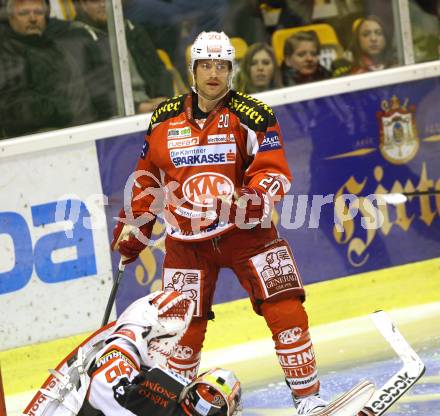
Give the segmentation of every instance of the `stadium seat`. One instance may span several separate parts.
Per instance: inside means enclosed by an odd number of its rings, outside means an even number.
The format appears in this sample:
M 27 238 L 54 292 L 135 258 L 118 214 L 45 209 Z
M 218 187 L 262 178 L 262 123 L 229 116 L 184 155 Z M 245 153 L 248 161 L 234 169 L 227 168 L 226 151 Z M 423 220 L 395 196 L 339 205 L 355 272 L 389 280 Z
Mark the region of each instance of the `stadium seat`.
M 49 0 L 50 5 L 51 15 L 59 19 L 64 20 L 74 20 L 76 16 L 75 1 L 73 0 Z
M 283 60 L 284 45 L 287 38 L 300 31 L 315 31 L 320 41 L 322 49 L 321 54 L 321 62 L 324 66 L 328 67 L 332 59 L 333 61 L 342 50 L 339 40 L 335 31 L 332 26 L 328 24 L 321 23 L 319 24 L 314 24 L 291 28 L 279 29 L 274 32 L 272 36 L 272 44 L 278 64 L 280 65 Z
M 159 57 L 164 64 L 166 69 L 171 73 L 173 80 L 173 86 L 174 94 L 177 95 L 182 94 L 188 91 L 188 87 L 185 84 L 178 70 L 174 66 L 168 54 L 165 50 L 161 49 L 156 49 Z
M 361 23 L 364 19 L 365 18 L 358 18 L 354 20 L 352 26 L 352 31 L 354 34 Z
M 165 50 L 161 49 L 158 49 L 156 50 L 160 59 L 161 59 L 165 66 L 167 70 L 172 70 L 174 67 L 168 54 Z
M 236 60 L 240 61 L 241 60 L 243 59 L 247 51 L 248 45 L 246 41 L 242 38 L 238 37 L 234 37 L 230 38 L 231 42 L 235 49 L 236 53 Z

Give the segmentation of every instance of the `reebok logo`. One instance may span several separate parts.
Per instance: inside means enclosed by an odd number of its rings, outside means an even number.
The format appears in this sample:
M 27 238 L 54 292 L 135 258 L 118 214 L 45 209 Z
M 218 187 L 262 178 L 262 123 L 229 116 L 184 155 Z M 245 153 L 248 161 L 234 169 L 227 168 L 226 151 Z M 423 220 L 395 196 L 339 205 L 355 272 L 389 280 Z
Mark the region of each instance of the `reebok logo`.
M 416 377 L 412 376 L 411 377 L 406 371 L 403 375 L 399 375 L 391 386 L 382 390 L 382 394 L 371 404 L 372 409 L 378 411 L 388 407 L 387 405 L 394 402 L 416 381 Z

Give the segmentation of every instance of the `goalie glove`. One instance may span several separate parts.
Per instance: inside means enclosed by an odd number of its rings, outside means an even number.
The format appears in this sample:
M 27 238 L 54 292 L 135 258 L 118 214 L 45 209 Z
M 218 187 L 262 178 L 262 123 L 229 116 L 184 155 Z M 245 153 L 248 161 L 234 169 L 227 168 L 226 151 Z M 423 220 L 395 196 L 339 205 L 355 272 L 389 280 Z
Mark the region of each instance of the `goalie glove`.
M 268 194 L 258 188 L 246 187 L 241 187 L 234 190 L 233 202 L 231 204 L 224 200 L 218 199 L 217 212 L 220 221 L 238 224 L 239 227 L 242 224 L 256 224 L 264 222 L 270 215 L 272 207 L 272 202 Z
M 128 223 L 124 209 L 121 209 L 119 213 L 119 220 L 113 230 L 113 240 L 111 244 L 111 250 L 118 250 L 122 257 L 122 263 L 125 265 L 135 261 L 139 255 L 148 245 L 156 218 L 153 214 L 147 213 L 149 214 L 145 224 L 138 226 Z M 140 222 L 135 220 L 134 222 Z

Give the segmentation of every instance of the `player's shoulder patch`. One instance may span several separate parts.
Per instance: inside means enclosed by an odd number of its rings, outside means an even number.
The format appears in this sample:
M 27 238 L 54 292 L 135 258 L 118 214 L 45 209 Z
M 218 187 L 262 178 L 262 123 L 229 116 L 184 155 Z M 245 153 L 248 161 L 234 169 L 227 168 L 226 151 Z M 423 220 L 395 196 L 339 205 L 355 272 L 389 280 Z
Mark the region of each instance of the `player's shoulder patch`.
M 227 106 L 233 113 L 237 115 L 241 122 L 250 128 L 255 131 L 266 131 L 268 127 L 273 126 L 276 122 L 276 118 L 271 107 L 259 100 L 242 92 L 232 91 Z
M 160 104 L 153 113 L 151 119 L 150 124 L 150 128 L 154 124 L 161 122 L 178 115 L 183 111 L 184 107 L 183 105 L 186 95 L 180 95 L 168 99 Z
M 104 366 L 108 363 L 117 360 L 121 360 L 125 362 L 129 365 L 134 368 L 138 368 L 136 361 L 129 352 L 117 345 L 111 344 L 107 349 L 102 352 L 100 356 L 96 358 L 94 365 L 92 368 L 92 373 Z

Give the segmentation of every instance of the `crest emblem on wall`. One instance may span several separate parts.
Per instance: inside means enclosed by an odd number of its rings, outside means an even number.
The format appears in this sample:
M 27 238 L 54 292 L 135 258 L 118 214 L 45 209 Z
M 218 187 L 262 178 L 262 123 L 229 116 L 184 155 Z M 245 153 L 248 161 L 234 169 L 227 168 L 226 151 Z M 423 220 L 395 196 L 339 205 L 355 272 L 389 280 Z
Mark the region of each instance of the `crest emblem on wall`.
M 402 164 L 406 163 L 415 157 L 418 151 L 420 144 L 416 125 L 415 114 L 415 106 L 408 107 L 408 98 L 402 104 L 397 96 L 394 95 L 390 101 L 383 100 L 381 105 L 382 111 L 377 113 L 380 130 L 380 142 L 379 147 L 383 157 L 392 164 Z

